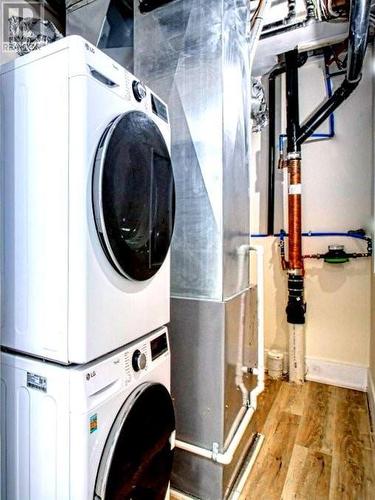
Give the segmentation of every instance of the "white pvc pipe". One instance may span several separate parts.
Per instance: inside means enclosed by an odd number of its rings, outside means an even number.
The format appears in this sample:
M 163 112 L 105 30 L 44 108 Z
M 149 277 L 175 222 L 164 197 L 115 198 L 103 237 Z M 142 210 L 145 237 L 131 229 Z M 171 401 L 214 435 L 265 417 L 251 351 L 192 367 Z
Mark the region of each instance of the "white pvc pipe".
M 210 450 L 188 443 L 182 441 L 176 440 L 176 446 L 179 448 L 189 452 L 209 459 L 221 464 L 226 465 L 230 464 L 240 442 L 255 411 L 255 408 L 249 407 L 245 414 L 245 415 L 232 440 L 226 451 L 223 453 L 216 453 L 212 450 Z
M 260 245 L 251 245 L 249 250 L 256 252 L 257 258 L 257 314 L 258 336 L 257 368 L 258 382 L 257 386 L 261 386 L 259 391 L 262 392 L 264 388 L 264 247 Z
M 226 438 L 226 442 L 231 441 L 241 422 L 248 408 L 248 407 L 247 403 L 246 406 L 242 406 L 237 414 L 237 415 L 234 420 Z
M 250 405 L 245 414 L 227 449 L 224 453 L 217 453 L 213 450 L 211 450 L 182 441 L 176 439 L 176 447 L 186 451 L 214 461 L 218 463 L 226 465 L 230 464 L 239 444 L 245 433 L 257 406 L 257 397 L 264 389 L 264 250 L 262 246 L 258 245 L 253 245 L 247 248 L 256 252 L 257 256 L 257 311 L 258 331 L 257 370 L 257 384 L 254 390 L 250 391 Z
M 249 62 L 250 72 L 251 72 L 256 50 L 258 43 L 263 27 L 265 14 L 268 9 L 271 5 L 271 0 L 260 0 L 262 3 L 260 7 L 257 15 L 252 24 L 249 40 Z
M 240 316 L 239 321 L 238 344 L 238 348 L 235 380 L 236 386 L 240 389 L 242 396 L 242 404 L 245 408 L 248 403 L 248 391 L 243 381 L 244 369 L 248 368 L 243 366 L 244 362 L 244 348 L 246 305 L 247 290 L 241 293 L 240 302 Z M 239 268 L 237 289 L 241 289 L 244 273 L 245 266 L 248 265 L 246 257 L 249 255 L 250 245 L 241 245 L 238 251 L 239 257 Z
M 303 384 L 305 376 L 305 332 L 304 325 L 296 324 L 289 324 L 289 381 L 296 384 Z

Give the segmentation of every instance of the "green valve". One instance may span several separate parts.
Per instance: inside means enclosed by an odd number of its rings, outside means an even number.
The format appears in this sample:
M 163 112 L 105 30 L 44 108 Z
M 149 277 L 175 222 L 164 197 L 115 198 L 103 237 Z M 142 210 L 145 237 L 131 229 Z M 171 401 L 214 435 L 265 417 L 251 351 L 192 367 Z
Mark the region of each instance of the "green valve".
M 324 258 L 324 262 L 331 264 L 342 264 L 348 262 L 349 262 L 349 257 L 346 253 L 343 245 L 332 245 L 328 247 L 328 252 L 323 256 Z
M 324 262 L 332 264 L 340 264 L 345 263 L 349 261 L 349 258 L 341 257 L 326 257 L 328 258 L 324 258 Z

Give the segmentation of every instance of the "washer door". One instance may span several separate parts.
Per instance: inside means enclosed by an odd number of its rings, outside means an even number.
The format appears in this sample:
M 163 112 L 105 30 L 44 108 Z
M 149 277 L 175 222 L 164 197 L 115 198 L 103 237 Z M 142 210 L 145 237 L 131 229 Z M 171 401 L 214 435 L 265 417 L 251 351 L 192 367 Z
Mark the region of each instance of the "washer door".
M 134 111 L 121 115 L 112 122 L 106 130 L 100 142 L 95 161 L 93 181 L 93 202 L 96 225 L 103 248 L 113 267 L 122 275 L 132 280 L 143 281 L 152 277 L 163 264 L 169 249 L 173 232 L 175 209 L 175 196 L 174 181 L 171 161 L 167 146 L 161 133 L 154 121 L 143 112 Z
M 165 500 L 172 468 L 173 454 L 172 441 L 174 436 L 175 426 L 174 410 L 170 394 L 162 384 L 145 383 L 135 390 L 121 408 L 112 427 L 105 446 L 99 467 L 95 489 L 96 498 L 103 500 Z

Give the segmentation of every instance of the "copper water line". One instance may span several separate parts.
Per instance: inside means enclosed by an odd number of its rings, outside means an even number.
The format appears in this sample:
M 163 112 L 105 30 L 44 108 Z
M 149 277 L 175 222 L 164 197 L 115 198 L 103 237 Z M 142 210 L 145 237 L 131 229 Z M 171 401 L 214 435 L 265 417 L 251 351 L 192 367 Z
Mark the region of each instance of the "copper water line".
M 288 230 L 289 234 L 288 243 L 288 252 L 289 256 L 288 261 L 290 270 L 299 270 L 303 273 L 302 244 L 302 225 L 301 221 L 302 217 L 301 212 L 301 159 L 288 159 L 289 184 L 288 197 Z

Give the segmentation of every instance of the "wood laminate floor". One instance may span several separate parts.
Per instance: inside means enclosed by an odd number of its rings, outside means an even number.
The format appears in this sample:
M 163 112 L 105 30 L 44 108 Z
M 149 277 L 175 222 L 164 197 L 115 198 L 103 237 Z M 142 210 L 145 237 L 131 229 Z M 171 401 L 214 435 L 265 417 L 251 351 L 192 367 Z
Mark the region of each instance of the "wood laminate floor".
M 285 382 L 268 380 L 264 392 L 259 399 L 258 409 L 254 415 L 251 425 L 254 431 L 264 433 L 265 439 L 240 500 L 289 500 L 293 499 L 306 500 L 314 499 L 318 500 L 375 500 L 374 445 L 370 425 L 366 394 L 361 392 L 310 382 L 302 386 L 296 386 Z

